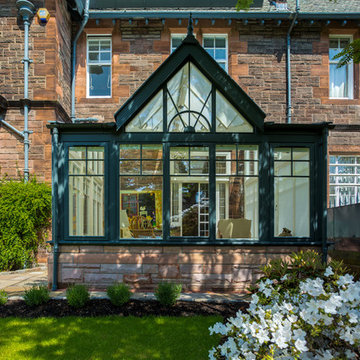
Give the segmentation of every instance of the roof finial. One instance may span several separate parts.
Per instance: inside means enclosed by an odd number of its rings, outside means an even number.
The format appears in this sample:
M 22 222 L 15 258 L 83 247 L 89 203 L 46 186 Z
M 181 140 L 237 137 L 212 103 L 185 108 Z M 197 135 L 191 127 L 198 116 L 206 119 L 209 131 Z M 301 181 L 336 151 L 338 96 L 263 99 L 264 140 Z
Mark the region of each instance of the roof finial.
M 193 21 L 191 11 L 190 13 L 189 18 L 188 29 L 187 27 L 188 32 L 187 35 L 189 36 L 193 36 Z

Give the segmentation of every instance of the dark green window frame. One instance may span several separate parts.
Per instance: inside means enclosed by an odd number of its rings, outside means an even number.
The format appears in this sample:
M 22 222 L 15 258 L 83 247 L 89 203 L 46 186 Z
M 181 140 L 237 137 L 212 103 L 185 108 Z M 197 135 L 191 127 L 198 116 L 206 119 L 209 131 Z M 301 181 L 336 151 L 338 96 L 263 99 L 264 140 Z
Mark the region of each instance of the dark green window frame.
M 68 168 L 67 161 L 60 164 L 60 183 L 64 183 L 64 191 L 59 198 L 59 232 L 62 238 L 61 243 L 100 244 L 113 244 L 134 245 L 138 244 L 169 245 L 195 244 L 200 245 L 253 245 L 300 244 L 315 245 L 321 243 L 321 226 L 319 218 L 322 214 L 319 210 L 321 200 L 314 197 L 321 186 L 321 173 L 325 170 L 320 166 L 314 167 L 315 158 L 322 157 L 321 147 L 316 142 L 316 137 L 308 136 L 292 136 L 289 143 L 280 142 L 279 136 L 258 134 L 225 134 L 219 135 L 203 134 L 149 134 L 140 136 L 140 134 L 112 133 L 103 132 L 99 134 L 67 134 L 63 133 L 60 153 L 67 154 L 67 148 L 74 145 L 105 146 L 105 237 L 74 237 L 68 235 L 68 182 L 67 178 Z M 216 215 L 215 196 L 210 197 L 210 236 L 206 238 L 196 238 L 170 237 L 170 196 L 170 175 L 170 165 L 169 152 L 170 146 L 189 146 L 189 143 L 193 146 L 210 146 L 209 185 L 209 191 L 216 195 L 216 182 L 211 180 L 216 178 L 216 168 L 215 157 L 216 145 L 238 144 L 243 145 L 258 145 L 259 181 L 259 235 L 258 240 L 250 239 L 216 239 Z M 119 144 L 147 144 L 162 144 L 163 148 L 163 236 L 162 240 L 158 239 L 120 239 L 119 218 Z M 272 149 L 276 147 L 291 147 L 310 147 L 311 194 L 310 205 L 310 221 L 317 224 L 310 227 L 310 237 L 279 238 L 274 236 L 273 191 L 273 158 Z M 72 141 L 76 136 L 77 142 Z M 63 157 L 67 159 L 67 155 Z

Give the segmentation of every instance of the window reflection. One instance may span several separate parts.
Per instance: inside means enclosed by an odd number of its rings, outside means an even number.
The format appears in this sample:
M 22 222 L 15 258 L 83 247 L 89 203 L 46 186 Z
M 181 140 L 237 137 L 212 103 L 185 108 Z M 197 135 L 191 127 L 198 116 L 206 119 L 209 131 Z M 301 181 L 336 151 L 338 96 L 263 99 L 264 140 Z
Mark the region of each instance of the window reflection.
M 216 210 L 217 238 L 258 238 L 258 208 L 259 204 L 258 193 L 259 189 L 258 174 L 258 147 L 254 145 L 243 146 L 241 145 L 223 145 L 216 147 Z
M 143 145 L 121 144 L 119 153 L 120 157 L 120 225 L 120 238 L 162 238 L 162 184 L 163 180 L 162 176 L 162 146 L 157 144 Z
M 104 236 L 104 147 L 76 147 L 69 147 L 69 236 Z
M 209 236 L 209 181 L 208 177 L 209 171 L 209 147 L 171 147 L 170 151 L 171 199 L 171 213 L 170 236 L 176 237 L 189 236 L 196 237 Z
M 308 148 L 300 148 L 290 147 L 288 148 L 275 148 L 274 153 L 274 217 L 274 222 L 275 226 L 274 231 L 274 236 L 310 236 L 310 172 L 310 152 Z

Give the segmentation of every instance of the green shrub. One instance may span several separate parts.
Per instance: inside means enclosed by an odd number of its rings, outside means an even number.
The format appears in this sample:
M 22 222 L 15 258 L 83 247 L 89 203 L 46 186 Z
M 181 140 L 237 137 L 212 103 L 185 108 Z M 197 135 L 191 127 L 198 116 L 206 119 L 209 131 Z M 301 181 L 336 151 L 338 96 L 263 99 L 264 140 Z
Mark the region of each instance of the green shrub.
M 49 291 L 46 286 L 34 286 L 28 290 L 25 291 L 24 296 L 25 303 L 29 306 L 33 307 L 36 306 L 46 303 L 50 299 L 49 292 Z
M 26 267 L 30 267 L 36 260 L 37 251 L 39 244 L 44 243 L 44 230 L 50 225 L 51 213 L 51 189 L 50 185 L 38 182 L 34 179 L 27 183 L 20 181 L 8 181 L 4 178 L 0 180 L 0 271 L 14 270 Z
M 117 284 L 115 284 L 107 288 L 107 294 L 109 297 L 112 304 L 116 306 L 121 306 L 125 304 L 130 300 L 131 296 L 131 292 L 129 286 L 125 284 L 121 283 Z
M 8 295 L 4 290 L 0 290 L 0 306 L 3 305 L 5 305 L 8 299 Z
M 269 264 L 260 268 L 264 275 L 256 283 L 264 282 L 268 279 L 274 281 L 274 286 L 279 293 L 287 292 L 294 293 L 294 294 L 299 292 L 299 286 L 300 282 L 309 279 L 321 278 L 326 279 L 325 272 L 327 267 L 330 265 L 334 272 L 333 279 L 338 280 L 340 276 L 345 274 L 349 271 L 344 265 L 342 261 L 331 260 L 328 264 L 323 263 L 321 255 L 312 249 L 307 251 L 301 251 L 296 253 L 292 253 L 288 261 L 280 259 L 274 259 L 269 262 Z M 258 291 L 256 286 L 250 289 L 251 293 Z
M 82 285 L 74 285 L 70 287 L 69 287 L 66 292 L 66 297 L 68 302 L 70 306 L 77 308 L 80 308 L 84 306 L 89 301 L 90 297 L 89 291 L 88 290 L 86 286 Z
M 177 284 L 166 282 L 160 282 L 155 292 L 155 296 L 156 298 L 162 305 L 167 306 L 171 306 L 175 305 L 176 302 L 180 295 L 182 289 L 182 285 L 181 284 Z

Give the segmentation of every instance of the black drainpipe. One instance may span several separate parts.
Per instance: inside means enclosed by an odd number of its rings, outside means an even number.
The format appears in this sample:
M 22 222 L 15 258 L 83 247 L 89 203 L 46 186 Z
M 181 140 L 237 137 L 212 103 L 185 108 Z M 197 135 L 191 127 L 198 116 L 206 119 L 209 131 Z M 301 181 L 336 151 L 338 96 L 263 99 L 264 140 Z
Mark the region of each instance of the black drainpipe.
M 57 290 L 58 280 L 58 265 L 59 249 L 57 229 L 58 215 L 58 138 L 59 136 L 57 128 L 53 128 L 52 131 L 52 186 L 52 240 L 54 244 L 53 253 L 53 268 L 52 291 Z
M 286 70 L 287 80 L 286 84 L 287 100 L 286 114 L 287 118 L 287 123 L 291 123 L 292 113 L 291 87 L 291 58 L 290 60 L 291 52 L 291 33 L 297 19 L 300 10 L 299 1 L 300 0 L 296 0 L 296 11 L 289 29 L 288 28 L 286 43 Z

